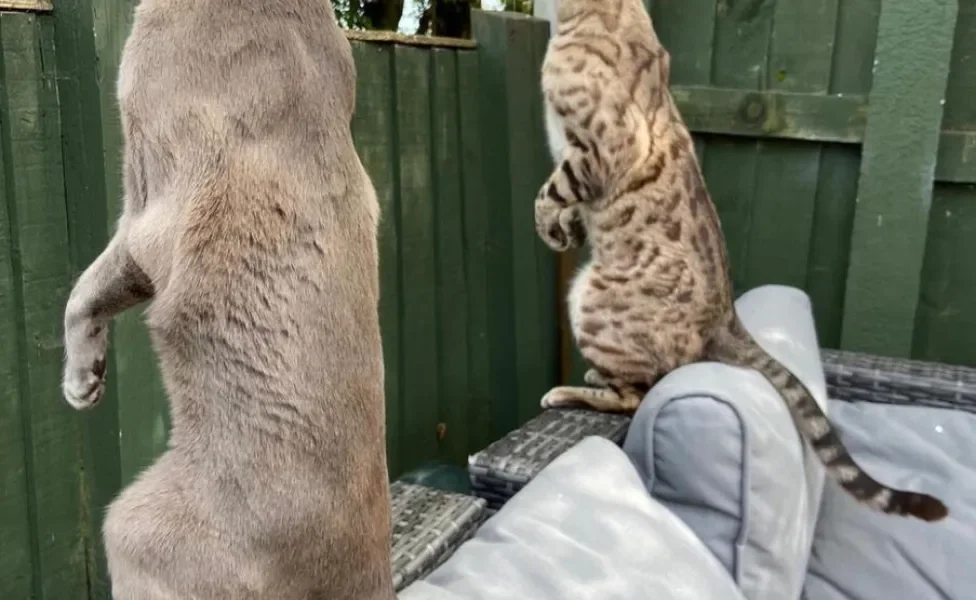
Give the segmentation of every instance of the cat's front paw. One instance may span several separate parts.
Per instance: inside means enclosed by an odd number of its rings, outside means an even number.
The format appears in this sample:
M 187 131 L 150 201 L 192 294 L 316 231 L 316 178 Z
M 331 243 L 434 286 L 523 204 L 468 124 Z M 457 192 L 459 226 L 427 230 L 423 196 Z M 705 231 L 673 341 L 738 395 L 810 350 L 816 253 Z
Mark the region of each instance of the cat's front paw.
M 76 410 L 86 410 L 96 405 L 101 399 L 104 393 L 106 368 L 107 335 L 103 331 L 93 336 L 76 337 L 66 344 L 66 360 L 62 383 L 62 390 L 65 400 Z
M 560 205 L 541 195 L 536 201 L 535 212 L 535 221 L 537 233 L 547 246 L 554 251 L 559 252 L 582 246 L 586 238 L 586 231 L 577 205 L 567 206 Z

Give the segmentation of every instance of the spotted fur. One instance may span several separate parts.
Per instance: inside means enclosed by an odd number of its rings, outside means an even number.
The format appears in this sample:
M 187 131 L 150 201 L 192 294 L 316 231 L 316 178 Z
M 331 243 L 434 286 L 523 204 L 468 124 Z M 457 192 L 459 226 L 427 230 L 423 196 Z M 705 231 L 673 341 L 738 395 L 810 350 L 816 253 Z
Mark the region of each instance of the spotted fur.
M 892 489 L 874 480 L 854 462 L 829 420 L 804 384 L 760 347 L 741 324 L 734 310 L 725 242 L 718 217 L 703 180 L 691 138 L 669 91 L 669 54 L 660 43 L 640 0 L 558 0 L 557 30 L 548 48 L 541 75 L 549 140 L 557 165 L 535 201 L 535 224 L 540 237 L 556 252 L 588 243 L 592 260 L 575 277 L 568 298 L 571 325 L 578 347 L 591 368 L 585 377 L 589 387 L 555 387 L 541 400 L 544 407 L 582 403 L 603 411 L 634 411 L 652 384 L 669 371 L 688 363 L 707 359 L 757 370 L 781 393 L 798 429 L 839 484 L 861 502 L 877 510 L 935 521 L 949 514 L 942 502 L 928 495 Z

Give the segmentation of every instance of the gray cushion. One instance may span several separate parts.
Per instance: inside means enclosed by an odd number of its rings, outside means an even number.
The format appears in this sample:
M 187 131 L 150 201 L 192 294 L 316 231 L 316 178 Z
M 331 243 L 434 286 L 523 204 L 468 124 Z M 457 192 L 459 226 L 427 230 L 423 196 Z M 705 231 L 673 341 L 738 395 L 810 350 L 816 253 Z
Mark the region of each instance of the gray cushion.
M 815 455 L 802 443 L 781 397 L 767 381 L 755 371 L 713 363 L 698 363 L 674 371 L 653 388 L 636 414 L 624 445 L 653 496 L 683 519 L 731 573 L 748 600 L 791 600 L 799 597 L 805 575 L 825 474 Z M 787 366 L 811 389 L 823 407 L 826 401 L 825 386 L 809 299 L 802 291 L 782 286 L 765 286 L 748 292 L 736 304 L 744 325 L 770 353 Z
M 894 486 L 930 493 L 939 497 L 949 506 L 950 517 L 935 524 L 881 514 L 860 506 L 831 481 L 827 481 L 804 594 L 805 600 L 971 600 L 976 597 L 976 455 L 976 415 L 945 409 L 831 401 L 831 416 L 852 454 L 875 478 Z
M 609 440 L 590 436 L 555 460 L 516 495 L 442 566 L 422 581 L 416 582 L 399 594 L 400 600 L 742 600 L 730 577 L 703 544 L 679 519 L 650 497 L 626 455 Z

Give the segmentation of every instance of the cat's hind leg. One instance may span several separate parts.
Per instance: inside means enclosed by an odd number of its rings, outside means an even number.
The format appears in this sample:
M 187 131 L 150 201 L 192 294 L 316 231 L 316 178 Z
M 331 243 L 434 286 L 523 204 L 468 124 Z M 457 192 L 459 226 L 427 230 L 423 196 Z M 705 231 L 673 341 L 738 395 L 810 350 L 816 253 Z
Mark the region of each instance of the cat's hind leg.
M 633 386 L 625 385 L 617 387 L 608 383 L 608 387 L 597 388 L 570 386 L 561 386 L 553 388 L 542 397 L 541 406 L 545 408 L 564 407 L 579 404 L 585 405 L 602 412 L 632 412 L 636 410 L 644 396 L 644 391 Z

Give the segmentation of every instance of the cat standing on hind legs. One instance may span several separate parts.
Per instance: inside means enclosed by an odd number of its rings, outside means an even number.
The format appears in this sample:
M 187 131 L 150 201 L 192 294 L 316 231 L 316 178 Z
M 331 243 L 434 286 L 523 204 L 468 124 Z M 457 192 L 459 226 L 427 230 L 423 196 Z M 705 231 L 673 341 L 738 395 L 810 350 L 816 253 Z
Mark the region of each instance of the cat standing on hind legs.
M 856 499 L 875 510 L 936 521 L 949 514 L 942 501 L 924 494 L 893 489 L 874 480 L 853 460 L 830 422 L 806 387 L 752 338 L 735 314 L 724 238 L 716 212 L 704 183 L 689 133 L 669 92 L 669 55 L 658 40 L 642 0 L 557 0 L 557 29 L 548 47 L 541 74 L 549 142 L 557 165 L 534 201 L 537 234 L 556 252 L 588 243 L 592 257 L 574 278 L 568 297 L 570 324 L 580 352 L 591 367 L 585 378 L 590 387 L 559 386 L 542 398 L 544 408 L 582 403 L 601 411 L 634 411 L 651 386 L 666 373 L 691 362 L 710 360 L 756 370 L 781 394 L 798 430 L 839 484 Z
M 350 139 L 356 75 L 351 49 L 327 0 L 142 0 L 124 49 L 118 81 L 124 140 L 124 207 L 113 239 L 76 282 L 65 311 L 64 398 L 77 409 L 96 405 L 104 390 L 107 328 L 115 314 L 148 300 L 147 321 L 169 399 L 172 421 L 168 450 L 109 505 L 103 531 L 113 596 L 117 600 L 394 600 L 390 556 L 391 516 L 385 448 L 384 377 L 378 317 L 377 198 Z

